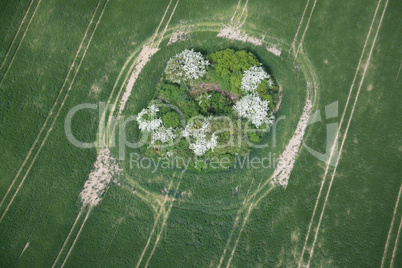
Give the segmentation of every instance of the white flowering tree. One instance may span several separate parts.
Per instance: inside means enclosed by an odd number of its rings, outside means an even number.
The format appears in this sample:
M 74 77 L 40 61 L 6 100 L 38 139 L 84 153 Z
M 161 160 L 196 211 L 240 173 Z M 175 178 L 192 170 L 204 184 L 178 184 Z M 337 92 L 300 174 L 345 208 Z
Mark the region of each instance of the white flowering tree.
M 239 117 L 248 119 L 258 128 L 264 123 L 272 123 L 273 119 L 272 113 L 270 113 L 268 105 L 269 102 L 261 99 L 258 95 L 252 94 L 248 94 L 235 103 L 233 107 Z
M 269 74 L 268 74 L 264 71 L 262 67 L 253 66 L 248 70 L 244 72 L 240 87 L 244 92 L 249 93 L 255 93 L 259 84 L 260 84 L 263 79 L 269 79 L 268 83 L 273 85 L 273 82 Z
M 175 139 L 177 136 L 174 132 L 177 130 L 172 128 L 173 127 L 166 128 L 165 126 L 161 125 L 159 128 L 155 129 L 152 133 L 152 137 L 151 144 L 155 144 L 153 143 L 159 140 L 163 143 L 165 143 Z
M 150 105 L 150 106 L 142 110 L 138 115 L 136 119 L 139 125 L 139 129 L 146 132 L 151 133 L 151 144 L 159 140 L 164 143 L 172 140 L 176 138 L 175 130 L 171 127 L 167 128 L 163 125 L 161 118 L 157 118 L 157 113 L 159 112 L 159 108 L 154 105 Z
M 171 58 L 168 62 L 165 70 L 166 78 L 171 81 L 175 83 L 179 83 L 186 82 L 197 79 L 203 77 L 206 73 L 206 67 L 210 64 L 199 51 L 195 53 L 193 49 L 189 50 L 187 49 Z
M 190 143 L 189 148 L 193 151 L 196 156 L 202 156 L 206 151 L 210 149 L 213 151 L 217 144 L 217 138 L 216 133 L 211 133 L 209 141 L 207 138 L 207 133 L 210 132 L 210 124 L 208 119 L 203 118 L 202 120 L 193 120 L 188 123 L 182 133 L 183 137 L 190 139 Z
M 159 112 L 159 108 L 158 107 L 154 105 L 150 105 L 139 113 L 136 119 L 139 125 L 139 129 L 142 131 L 152 132 L 158 128 L 162 125 L 162 121 L 160 118 L 156 118 L 157 113 Z

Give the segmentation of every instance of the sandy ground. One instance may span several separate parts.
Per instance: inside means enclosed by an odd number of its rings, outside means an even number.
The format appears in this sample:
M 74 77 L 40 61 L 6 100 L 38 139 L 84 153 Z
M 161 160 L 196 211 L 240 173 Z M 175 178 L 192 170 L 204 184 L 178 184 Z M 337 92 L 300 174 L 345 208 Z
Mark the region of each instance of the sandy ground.
M 117 160 L 113 158 L 109 149 L 105 147 L 101 149 L 94 165 L 94 169 L 89 175 L 88 179 L 85 183 L 83 189 L 80 194 L 81 199 L 83 203 L 83 206 L 87 205 L 92 206 L 96 206 L 102 200 L 103 196 L 106 191 L 108 186 L 112 179 L 116 176 L 123 176 L 123 170 L 119 166 Z
M 267 51 L 279 57 L 280 57 L 281 53 L 281 50 L 273 46 L 269 47 L 266 47 Z
M 151 56 L 155 54 L 159 49 L 160 48 L 153 48 L 149 46 L 144 46 L 139 55 L 137 59 L 137 63 L 130 77 L 124 93 L 121 100 L 119 108 L 119 115 L 122 115 L 121 114 L 124 109 L 126 103 L 131 94 L 134 84 L 139 75 L 141 71 L 148 62 L 150 60 Z
M 189 40 L 189 33 L 184 29 L 181 30 L 174 31 L 173 33 L 172 33 L 167 45 L 170 45 L 179 41 Z
M 285 150 L 280 157 L 278 165 L 274 172 L 272 181 L 271 182 L 272 185 L 279 185 L 285 188 L 287 186 L 291 172 L 293 168 L 296 158 L 298 152 L 301 145 L 304 134 L 306 129 L 312 106 L 312 102 L 308 99 L 307 99 L 302 115 L 299 121 L 295 132 Z
M 258 46 L 262 45 L 262 41 L 263 40 L 248 36 L 247 34 L 240 31 L 240 27 L 232 26 L 233 25 L 229 25 L 222 27 L 220 31 L 217 36 L 218 37 L 241 41 L 244 42 L 248 42 Z

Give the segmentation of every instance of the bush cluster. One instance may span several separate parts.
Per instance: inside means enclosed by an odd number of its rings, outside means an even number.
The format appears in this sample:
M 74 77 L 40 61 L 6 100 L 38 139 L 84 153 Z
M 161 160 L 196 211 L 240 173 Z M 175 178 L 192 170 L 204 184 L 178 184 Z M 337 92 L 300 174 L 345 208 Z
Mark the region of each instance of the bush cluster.
M 193 50 L 185 50 L 168 60 L 163 79 L 157 84 L 155 96 L 147 108 L 142 111 L 137 117 L 142 135 L 149 135 L 148 146 L 143 146 L 143 151 L 146 156 L 153 157 L 163 157 L 191 159 L 190 169 L 202 172 L 212 171 L 208 163 L 209 159 L 228 159 L 232 167 L 236 155 L 245 156 L 253 148 L 252 144 L 259 143 L 268 130 L 274 119 L 272 111 L 276 104 L 278 89 L 271 75 L 267 73 L 262 65 L 253 54 L 244 50 L 236 51 L 227 49 L 204 55 Z M 245 128 L 258 131 L 253 132 L 245 132 Z

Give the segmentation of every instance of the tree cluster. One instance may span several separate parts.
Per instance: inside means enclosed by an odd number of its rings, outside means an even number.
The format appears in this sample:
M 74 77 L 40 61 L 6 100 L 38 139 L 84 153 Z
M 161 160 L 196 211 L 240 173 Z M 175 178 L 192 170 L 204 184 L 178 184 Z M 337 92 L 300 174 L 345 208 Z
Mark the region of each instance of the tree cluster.
M 144 153 L 149 156 L 160 157 L 185 157 L 194 158 L 193 165 L 194 170 L 203 171 L 209 170 L 198 163 L 196 159 L 220 158 L 227 157 L 233 161 L 235 155 L 246 155 L 251 149 L 250 141 L 257 144 L 268 130 L 274 119 L 271 108 L 276 104 L 274 95 L 277 91 L 277 87 L 271 75 L 267 73 L 262 65 L 252 53 L 245 51 L 236 51 L 228 49 L 209 54 L 205 58 L 201 53 L 186 49 L 169 60 L 165 69 L 165 78 L 158 84 L 155 97 L 147 108 L 143 109 L 137 116 L 137 122 L 142 133 L 150 135 L 148 147 L 144 149 Z M 243 130 L 249 126 L 263 131 L 252 132 L 247 136 Z

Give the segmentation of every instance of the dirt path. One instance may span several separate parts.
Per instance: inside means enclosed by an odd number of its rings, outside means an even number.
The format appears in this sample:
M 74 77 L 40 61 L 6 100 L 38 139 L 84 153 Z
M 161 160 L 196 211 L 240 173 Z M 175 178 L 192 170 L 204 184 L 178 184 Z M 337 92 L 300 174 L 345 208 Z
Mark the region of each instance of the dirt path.
M 189 92 L 193 95 L 197 96 L 206 92 L 217 92 L 219 93 L 226 98 L 231 100 L 233 104 L 240 96 L 241 95 L 236 95 L 231 92 L 227 91 L 223 91 L 220 87 L 219 84 L 211 83 L 206 83 L 202 82 L 200 85 L 196 85 L 192 86 L 192 90 Z
M 280 161 L 278 165 L 273 174 L 271 184 L 274 185 L 276 184 L 286 188 L 298 153 L 306 130 L 312 107 L 312 102 L 308 99 L 306 99 L 306 103 L 301 117 L 299 121 L 294 134 L 288 144 L 285 150 L 279 158 Z
M 401 69 L 402 65 L 402 60 L 401 62 L 396 76 L 395 82 L 394 86 L 396 83 L 396 82 L 398 79 Z
M 30 242 L 27 242 L 24 247 L 19 256 L 18 259 L 20 259 L 23 254 L 29 246 Z
M 233 224 L 233 226 L 231 232 L 230 231 L 229 236 L 226 244 L 220 259 L 220 261 L 217 267 L 218 268 L 220 268 L 222 264 L 228 248 L 232 238 L 234 231 L 237 226 L 237 222 L 238 222 L 240 216 L 239 215 L 240 211 L 239 211 Z
M 242 12 L 239 19 L 237 23 L 241 25 L 242 25 L 241 22 L 241 20 L 247 7 L 248 1 L 250 0 L 246 0 L 246 1 L 243 7 Z
M 119 110 L 118 115 L 121 115 L 130 96 L 134 85 L 140 73 L 145 66 L 153 55 L 159 50 L 159 46 L 166 32 L 171 19 L 174 14 L 178 4 L 180 0 L 177 0 L 175 5 L 171 13 L 162 33 L 160 35 L 159 39 L 155 44 L 155 39 L 157 38 L 159 29 L 162 24 L 164 20 L 171 3 L 170 1 L 158 26 L 155 32 L 151 41 L 148 45 L 144 45 L 140 53 L 136 59 L 133 64 L 134 68 L 131 74 L 124 92 L 119 105 Z M 111 117 L 110 115 L 108 122 L 110 128 Z M 116 127 L 117 121 L 112 128 L 114 129 Z M 119 99 L 120 91 L 116 100 Z M 113 106 L 116 107 L 116 101 Z
M 252 186 L 254 182 L 254 179 L 253 179 L 248 189 L 245 197 L 243 203 L 242 202 L 243 207 L 238 210 L 236 218 L 233 224 L 233 226 L 224 249 L 219 263 L 217 267 L 220 268 L 223 262 L 225 256 L 228 249 L 235 230 L 238 224 L 242 210 L 246 209 L 249 204 L 248 209 L 246 214 L 241 225 L 239 232 L 232 248 L 232 250 L 227 263 L 226 267 L 229 267 L 232 259 L 235 253 L 236 248 L 244 228 L 249 218 L 249 216 L 256 204 L 254 201 L 255 201 L 256 196 L 254 195 L 249 196 L 249 193 Z M 257 187 L 257 191 L 260 189 L 262 182 L 262 177 Z
M 158 32 L 159 32 L 159 30 L 164 20 L 168 10 L 172 2 L 172 0 L 170 0 L 167 7 L 166 8 L 161 20 L 159 24 L 154 33 L 152 40 L 150 42 L 151 46 L 153 44 Z
M 363 73 L 357 92 L 353 105 L 352 109 L 343 137 L 336 162 L 334 168 L 331 178 L 328 190 L 325 199 L 320 217 L 316 230 L 307 266 L 309 266 L 311 260 L 314 252 L 314 249 L 319 232 L 320 227 L 323 216 L 332 185 L 342 153 L 344 144 L 347 137 L 348 132 L 350 125 L 355 109 L 359 96 L 365 77 L 371 58 L 372 54 L 378 35 L 387 7 L 389 0 L 387 0 L 382 13 L 376 32 L 374 39 L 372 43 L 367 61 L 365 65 Z M 335 140 L 337 140 L 339 132 L 338 132 Z M 327 165 L 329 165 L 329 160 Z
M 226 244 L 220 259 L 220 261 L 217 267 L 218 268 L 220 268 L 222 264 L 228 248 L 230 244 L 232 237 L 240 217 L 241 210 L 242 209 L 238 210 L 236 218 L 233 224 L 233 226 L 231 232 L 230 231 L 229 236 Z M 252 179 L 252 182 L 251 182 L 244 199 L 242 205 L 244 206 L 246 202 L 251 188 L 254 182 L 254 179 Z
M 119 115 L 121 115 L 125 107 L 126 103 L 131 95 L 131 94 L 134 84 L 138 77 L 140 73 L 145 66 L 153 55 L 160 49 L 156 48 L 153 48 L 149 46 L 144 46 L 139 55 L 136 62 L 136 65 L 131 75 L 127 85 L 120 102 L 119 109 Z

